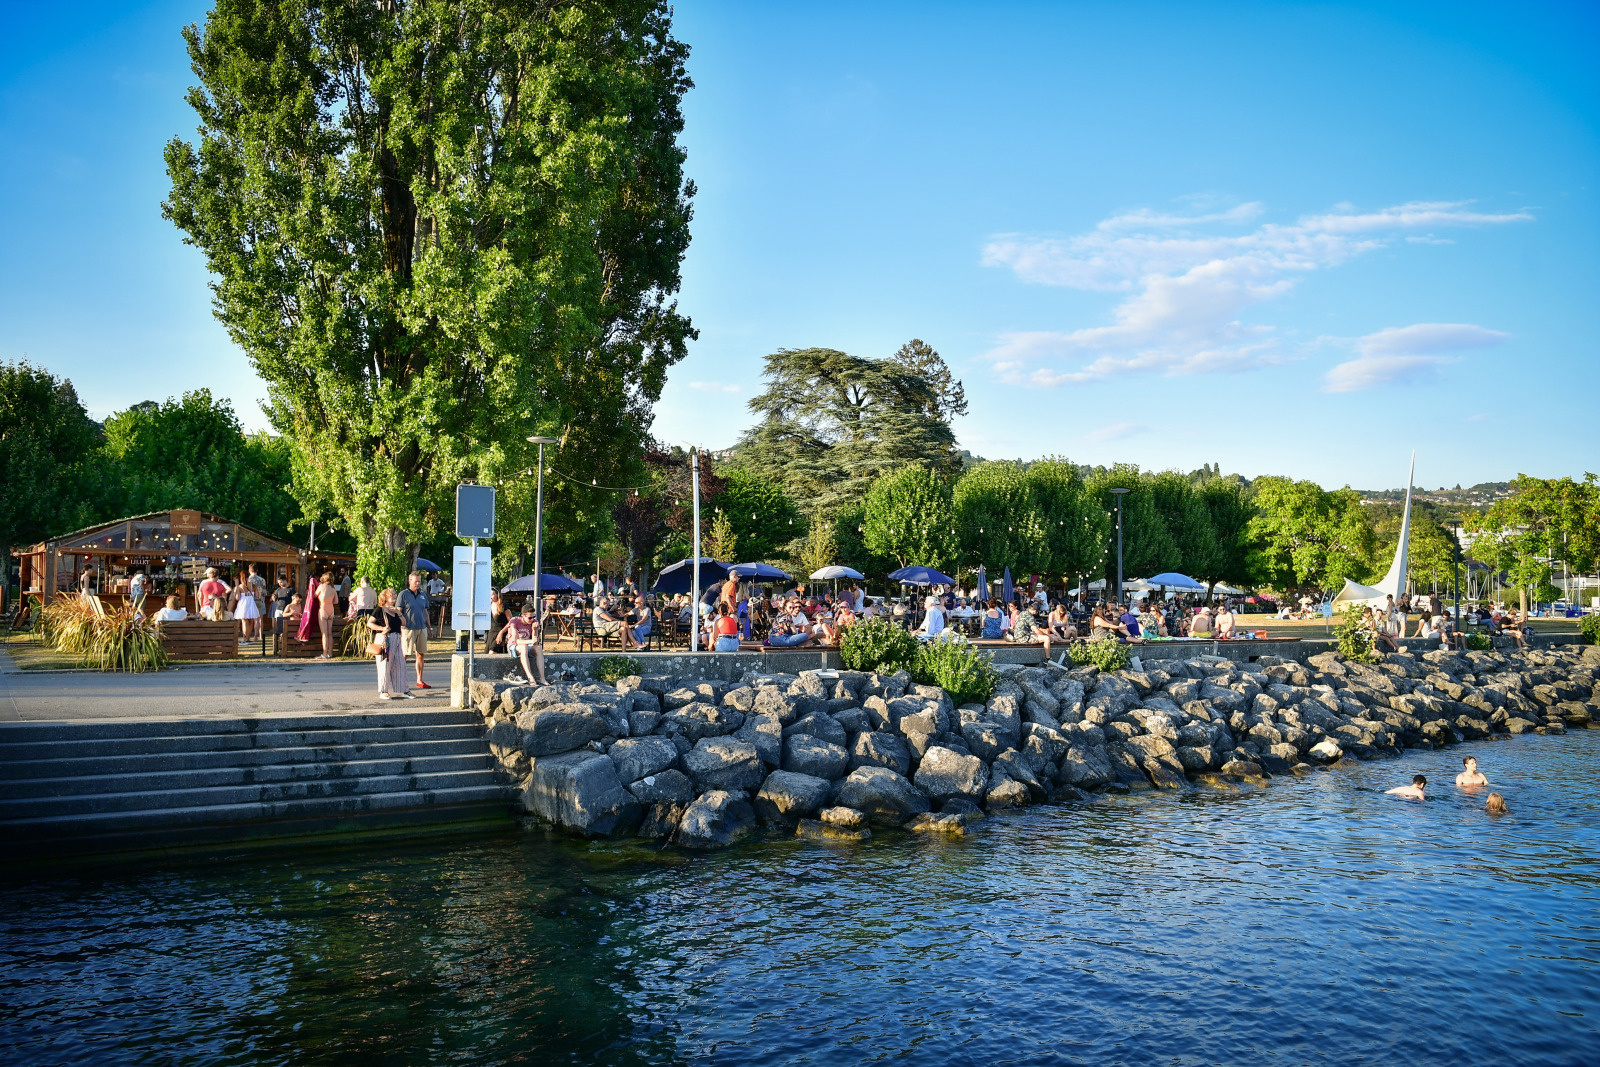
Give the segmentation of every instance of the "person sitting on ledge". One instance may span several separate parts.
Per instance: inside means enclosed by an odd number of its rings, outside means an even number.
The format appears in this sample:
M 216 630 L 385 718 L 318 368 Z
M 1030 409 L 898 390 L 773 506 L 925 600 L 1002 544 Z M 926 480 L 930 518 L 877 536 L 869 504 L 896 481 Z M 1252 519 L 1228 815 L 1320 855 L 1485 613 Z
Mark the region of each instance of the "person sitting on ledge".
M 1508 814 L 1508 808 L 1502 795 L 1497 792 L 1492 792 L 1487 795 L 1485 809 L 1486 813 L 1493 815 L 1501 815 Z
M 1015 643 L 1030 644 L 1042 642 L 1047 658 L 1050 652 L 1051 640 L 1051 633 L 1049 629 L 1040 627 L 1034 612 L 1031 600 L 1024 600 L 1018 608 L 1015 622 L 1008 636 L 1009 640 Z
M 520 616 L 509 618 L 495 638 L 494 644 L 498 645 L 503 641 L 508 650 L 520 659 L 525 673 L 521 676 L 512 675 L 506 680 L 521 684 L 536 678 L 541 685 L 547 685 L 542 645 L 536 624 L 533 604 L 529 601 L 524 603 Z M 529 655 L 531 649 L 534 663 L 530 664 Z
M 1393 795 L 1408 799 L 1425 800 L 1425 790 L 1427 781 L 1424 775 L 1415 774 L 1410 785 L 1398 787 L 1386 791 L 1386 795 Z
M 1488 782 L 1487 778 L 1478 770 L 1476 758 L 1467 755 L 1463 760 L 1464 769 L 1456 778 L 1455 783 L 1458 787 L 1471 789 L 1486 786 Z
M 1214 633 L 1214 623 L 1208 608 L 1202 604 L 1196 611 L 1190 623 L 1189 631 L 1191 636 L 1195 638 L 1207 639 L 1212 637 Z
M 1235 628 L 1236 622 L 1235 617 L 1224 600 L 1214 617 L 1218 639 L 1231 639 L 1235 637 Z
M 768 646 L 779 648 L 799 647 L 808 644 L 811 640 L 809 627 L 796 632 L 790 616 L 786 614 L 780 614 L 774 618 L 767 641 Z
M 737 652 L 739 648 L 738 623 L 732 614 L 726 601 L 721 601 L 716 606 L 717 614 L 712 629 L 714 636 L 714 650 L 718 652 Z
M 940 598 L 935 595 L 928 595 L 925 599 L 926 612 L 922 625 L 914 632 L 920 640 L 930 640 L 937 637 L 945 630 L 945 613 Z
M 988 640 L 1000 640 L 1006 628 L 1004 624 L 1004 618 L 998 598 L 991 598 L 982 616 L 982 629 L 980 635 L 981 639 Z
M 1143 643 L 1143 636 L 1139 622 L 1138 616 L 1126 607 L 1118 606 L 1123 608 L 1119 620 L 1124 628 L 1125 640 L 1134 643 Z
M 1069 641 L 1075 639 L 1077 635 L 1077 628 L 1073 625 L 1070 613 L 1064 601 L 1057 601 L 1048 618 L 1048 628 L 1053 637 Z
M 157 612 L 152 620 L 156 623 L 185 621 L 188 617 L 187 610 L 179 606 L 179 598 L 175 596 L 167 596 L 165 606 Z

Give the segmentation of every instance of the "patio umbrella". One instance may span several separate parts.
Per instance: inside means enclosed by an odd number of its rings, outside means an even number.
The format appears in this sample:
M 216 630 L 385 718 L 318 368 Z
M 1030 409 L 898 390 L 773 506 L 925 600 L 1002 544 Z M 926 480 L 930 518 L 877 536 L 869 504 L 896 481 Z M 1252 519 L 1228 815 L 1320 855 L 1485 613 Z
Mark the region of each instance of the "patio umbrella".
M 851 568 L 838 565 L 833 565 L 822 568 L 808 576 L 813 580 L 824 580 L 846 578 L 857 580 L 863 580 L 865 576 L 859 572 Z
M 1184 574 L 1173 572 L 1164 572 L 1146 580 L 1151 587 L 1159 586 L 1184 591 L 1205 591 L 1205 585 Z
M 728 573 L 736 575 L 741 578 L 753 578 L 759 582 L 776 581 L 787 581 L 792 578 L 789 574 L 775 567 L 762 563 L 742 563 L 728 567 Z
M 662 570 L 652 588 L 653 592 L 673 594 L 687 593 L 691 591 L 693 580 L 693 559 L 687 558 Z M 728 575 L 728 565 L 709 557 L 700 557 L 701 590 L 703 594 L 710 583 L 723 581 Z
M 416 569 L 432 572 L 438 572 L 441 570 L 440 566 L 422 557 L 418 557 L 416 561 Z
M 562 574 L 544 573 L 540 582 L 540 592 L 570 592 L 579 593 L 583 591 L 581 584 Z M 533 575 L 526 575 L 511 582 L 502 588 L 502 593 L 519 592 L 533 593 L 535 587 Z
M 955 585 L 954 579 L 934 569 L 921 566 L 902 567 L 888 575 L 889 579 L 904 585 Z
M 986 604 L 990 597 L 986 569 L 981 563 L 977 573 L 977 590 L 980 601 Z
M 1008 604 L 1012 602 L 1014 594 L 1014 589 L 1012 577 L 1008 565 L 1004 569 L 1002 583 L 1002 601 Z

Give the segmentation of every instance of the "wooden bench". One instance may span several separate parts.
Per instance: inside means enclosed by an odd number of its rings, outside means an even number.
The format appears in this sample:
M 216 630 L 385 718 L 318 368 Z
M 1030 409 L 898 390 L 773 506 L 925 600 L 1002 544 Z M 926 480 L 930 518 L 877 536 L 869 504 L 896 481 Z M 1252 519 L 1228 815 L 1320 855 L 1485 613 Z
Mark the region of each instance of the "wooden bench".
M 213 622 L 202 620 L 187 620 L 178 622 L 165 622 L 157 625 L 157 630 L 164 648 L 170 657 L 182 660 L 239 658 L 240 628 L 238 621 Z
M 320 630 L 313 630 L 306 642 L 299 641 L 295 634 L 287 631 L 275 635 L 273 648 L 274 656 L 282 658 L 316 658 L 322 654 L 322 647 Z M 344 645 L 345 633 L 350 621 L 343 618 L 335 618 L 332 633 L 334 656 L 341 655 Z M 364 625 L 364 620 L 357 620 Z

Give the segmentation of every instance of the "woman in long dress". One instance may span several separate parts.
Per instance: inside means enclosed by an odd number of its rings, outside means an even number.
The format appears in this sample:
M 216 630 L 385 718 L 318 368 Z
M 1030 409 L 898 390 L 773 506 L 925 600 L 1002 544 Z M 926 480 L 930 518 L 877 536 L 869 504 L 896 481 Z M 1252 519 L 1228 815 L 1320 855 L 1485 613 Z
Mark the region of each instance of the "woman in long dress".
M 312 633 L 318 632 L 318 618 L 319 604 L 316 594 L 319 582 L 316 575 L 312 574 L 309 578 L 300 619 L 300 624 L 296 633 L 296 639 L 302 643 L 309 642 Z
M 386 588 L 378 596 L 378 607 L 366 617 L 367 628 L 381 648 L 375 655 L 379 700 L 414 698 L 407 690 L 405 678 L 406 663 L 401 636 L 403 621 L 395 605 L 394 590 Z

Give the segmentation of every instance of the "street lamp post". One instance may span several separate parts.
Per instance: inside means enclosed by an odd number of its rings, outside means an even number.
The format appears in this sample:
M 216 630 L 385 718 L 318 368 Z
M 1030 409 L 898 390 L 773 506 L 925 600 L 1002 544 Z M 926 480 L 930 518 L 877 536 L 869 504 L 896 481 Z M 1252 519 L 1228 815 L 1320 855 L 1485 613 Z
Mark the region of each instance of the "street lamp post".
M 1123 537 L 1122 514 L 1122 498 L 1130 491 L 1126 488 L 1113 488 L 1109 490 L 1116 498 L 1117 563 L 1117 576 L 1115 594 L 1115 602 L 1119 607 L 1122 602 L 1123 568 Z
M 1457 633 L 1465 634 L 1460 608 L 1460 545 L 1459 532 L 1463 523 L 1459 520 L 1452 520 L 1447 523 L 1452 530 L 1453 564 L 1453 597 L 1455 605 L 1455 625 Z
M 534 596 L 536 621 L 541 639 L 544 623 L 542 596 L 542 486 L 544 469 L 543 452 L 545 444 L 558 444 L 558 439 L 542 436 L 530 436 L 526 439 L 531 443 L 538 445 L 538 460 L 536 498 L 536 515 L 534 577 Z

